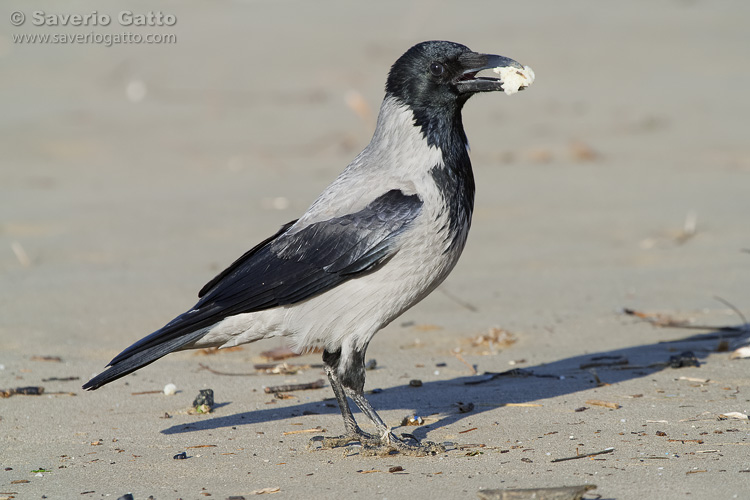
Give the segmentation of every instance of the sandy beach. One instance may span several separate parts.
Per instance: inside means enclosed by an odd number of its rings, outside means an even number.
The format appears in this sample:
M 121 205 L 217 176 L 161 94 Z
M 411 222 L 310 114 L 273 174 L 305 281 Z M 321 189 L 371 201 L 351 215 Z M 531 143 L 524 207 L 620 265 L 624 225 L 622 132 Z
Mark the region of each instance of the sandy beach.
M 729 499 L 750 497 L 750 359 L 731 358 L 732 351 L 748 342 L 750 309 L 750 124 L 749 3 L 694 0 L 616 3 L 547 1 L 434 4 L 430 2 L 166 2 L 4 2 L 0 14 L 0 152 L 0 390 L 42 386 L 42 395 L 14 394 L 0 400 L 0 499 L 117 499 L 129 492 L 137 499 L 255 498 L 472 499 L 481 490 L 596 484 L 584 499 Z M 178 352 L 92 393 L 80 388 L 118 352 L 195 304 L 198 289 L 241 254 L 300 214 L 370 140 L 389 67 L 411 45 L 429 39 L 452 39 L 480 52 L 502 54 L 535 68 L 537 82 L 523 93 L 478 95 L 468 102 L 463 114 L 478 189 L 470 238 L 460 262 L 443 286 L 375 336 L 366 356 L 378 365 L 367 373 L 368 398 L 395 432 L 449 445 L 435 457 L 366 456 L 358 446 L 334 450 L 309 449 L 310 438 L 344 432 L 330 387 L 270 395 L 263 388 L 325 379 L 319 353 L 291 358 L 273 374 L 255 365 L 278 364 L 261 353 L 285 345 L 276 338 L 221 352 Z M 208 415 L 188 411 L 200 389 L 213 389 L 216 403 Z M 20 36 L 82 34 L 89 42 L 51 43 Z M 69 14 L 91 15 L 87 25 L 50 25 Z M 163 43 L 108 42 L 125 33 Z M 162 394 L 167 383 L 176 384 L 176 395 Z M 415 415 L 424 425 L 400 426 Z M 133 25 L 139 13 L 148 26 Z

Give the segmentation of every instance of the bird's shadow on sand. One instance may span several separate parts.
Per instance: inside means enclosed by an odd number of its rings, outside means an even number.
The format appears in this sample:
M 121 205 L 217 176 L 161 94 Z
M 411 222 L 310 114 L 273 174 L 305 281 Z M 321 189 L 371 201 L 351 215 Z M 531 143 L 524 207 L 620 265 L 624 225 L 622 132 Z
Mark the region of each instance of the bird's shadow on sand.
M 701 363 L 716 349 L 721 339 L 731 338 L 736 341 L 740 334 L 717 331 L 709 333 L 688 336 L 675 340 L 576 356 L 540 365 L 524 367 L 520 376 L 511 374 L 498 376 L 478 375 L 424 383 L 421 387 L 413 387 L 408 384 L 391 387 L 366 396 L 378 411 L 404 409 L 404 416 L 411 415 L 427 416 L 437 414 L 438 420 L 421 427 L 401 427 L 395 432 L 408 432 L 422 440 L 429 431 L 450 425 L 479 413 L 496 410 L 503 405 L 535 402 L 539 400 L 565 395 L 572 395 L 597 387 L 596 375 L 604 382 L 611 385 L 651 375 L 664 370 L 675 370 L 675 377 L 682 368 L 674 368 L 669 364 L 670 358 L 690 350 Z M 203 431 L 286 419 L 315 414 L 340 413 L 334 399 L 280 406 L 222 416 L 176 425 L 162 430 L 163 435 Z M 571 398 L 571 410 L 579 407 L 592 396 L 582 396 L 576 399 Z M 363 415 L 354 413 L 367 430 L 369 426 Z M 595 375 L 586 367 L 593 363 L 598 364 Z M 750 325 L 735 327 L 746 331 Z M 474 409 L 466 411 L 471 403 Z

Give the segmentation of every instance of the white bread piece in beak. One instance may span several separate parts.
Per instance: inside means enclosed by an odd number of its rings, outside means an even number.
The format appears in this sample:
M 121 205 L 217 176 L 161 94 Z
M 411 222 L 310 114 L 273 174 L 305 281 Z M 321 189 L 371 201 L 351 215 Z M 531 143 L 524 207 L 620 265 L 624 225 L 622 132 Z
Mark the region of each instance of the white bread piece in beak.
M 517 92 L 521 89 L 530 86 L 533 82 L 535 78 L 534 72 L 528 65 L 521 69 L 509 66 L 505 66 L 503 67 L 497 67 L 493 68 L 493 72 L 499 74 L 502 82 L 503 89 L 506 95 L 511 95 Z

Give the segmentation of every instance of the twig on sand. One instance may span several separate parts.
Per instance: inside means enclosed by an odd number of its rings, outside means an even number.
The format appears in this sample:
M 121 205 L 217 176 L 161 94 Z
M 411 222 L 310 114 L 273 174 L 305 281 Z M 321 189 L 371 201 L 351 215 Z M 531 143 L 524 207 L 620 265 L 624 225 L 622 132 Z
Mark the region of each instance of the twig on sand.
M 303 390 L 319 389 L 324 387 L 325 384 L 323 379 L 320 379 L 313 382 L 307 383 L 295 384 L 291 384 L 275 386 L 269 386 L 264 388 L 265 393 L 269 393 L 289 392 Z
M 257 374 L 256 372 L 250 373 L 238 373 L 222 372 L 211 368 L 203 363 L 199 363 L 199 367 L 204 370 L 206 370 L 213 374 L 227 376 L 256 376 Z
M 460 352 L 453 351 L 452 354 L 461 362 L 468 367 L 471 372 L 471 375 L 476 375 L 477 373 L 476 368 L 471 364 L 466 361 L 460 353 Z
M 646 313 L 628 308 L 623 309 L 624 314 L 634 316 L 644 320 L 658 327 L 687 329 L 700 330 L 711 330 L 724 333 L 725 332 L 735 333 L 731 335 L 724 334 L 720 336 L 723 338 L 736 337 L 747 333 L 748 329 L 746 325 L 740 326 L 724 326 L 720 327 L 708 325 L 698 325 L 688 324 L 687 321 L 679 320 L 663 315 Z M 707 336 L 696 340 L 708 340 L 714 338 Z M 692 339 L 683 339 L 686 341 Z
M 584 458 L 605 454 L 611 453 L 614 451 L 614 447 L 610 447 L 601 451 L 595 452 L 569 457 L 560 458 L 551 460 L 552 463 Z
M 32 266 L 32 262 L 21 243 L 17 241 L 13 241 L 11 244 L 11 248 L 15 255 L 19 263 L 23 268 L 28 268 Z
M 533 499 L 538 500 L 581 500 L 586 493 L 590 490 L 596 489 L 596 485 L 588 485 L 555 487 L 547 488 L 519 489 L 509 489 L 503 490 L 499 489 L 489 490 L 481 490 L 476 493 L 481 500 L 529 500 Z
M 745 326 L 744 330 L 747 331 L 749 323 L 746 318 L 743 314 L 738 308 L 728 301 L 719 296 L 715 296 L 713 298 L 727 306 L 731 309 L 738 315 L 741 320 L 743 325 Z
M 629 364 L 629 360 L 625 358 L 621 358 L 616 360 L 610 361 L 594 361 L 587 363 L 583 363 L 578 367 L 582 370 L 587 370 L 592 368 L 620 366 Z
M 560 376 L 549 374 L 537 374 L 530 370 L 518 368 L 514 368 L 503 372 L 485 372 L 481 375 L 475 377 L 471 380 L 464 382 L 464 385 L 475 385 L 491 381 L 504 376 L 525 377 L 532 377 L 561 379 Z
M 459 305 L 472 312 L 478 312 L 478 308 L 471 304 L 460 299 L 451 293 L 447 291 L 443 286 L 437 289 L 445 295 L 445 296 Z
M 309 429 L 305 429 L 290 431 L 283 432 L 283 436 L 290 435 L 291 435 L 303 433 L 311 433 L 326 432 L 326 429 L 323 428 L 319 426 L 314 428 Z

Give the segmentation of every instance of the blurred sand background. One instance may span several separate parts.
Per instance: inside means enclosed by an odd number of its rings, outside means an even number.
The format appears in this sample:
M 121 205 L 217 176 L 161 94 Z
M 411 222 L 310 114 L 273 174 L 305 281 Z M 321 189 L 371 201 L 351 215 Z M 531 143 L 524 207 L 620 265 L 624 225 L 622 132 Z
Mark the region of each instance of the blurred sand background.
M 478 489 L 539 487 L 594 483 L 603 499 L 747 498 L 750 475 L 750 426 L 747 420 L 717 420 L 721 413 L 750 411 L 750 360 L 730 359 L 716 332 L 658 328 L 621 313 L 623 307 L 667 314 L 699 324 L 743 326 L 744 320 L 719 297 L 750 315 L 750 195 L 750 59 L 750 4 L 742 1 L 673 0 L 660 2 L 626 2 L 312 2 L 228 1 L 214 2 L 3 2 L 0 14 L 0 387 L 45 386 L 44 396 L 13 396 L 0 402 L 0 498 L 117 498 L 130 490 L 136 499 L 223 498 L 279 487 L 273 498 L 475 498 Z M 317 380 L 323 372 L 313 367 L 292 375 L 221 376 L 211 372 L 252 373 L 262 351 L 281 345 L 274 339 L 212 356 L 178 353 L 91 394 L 79 387 L 122 349 L 194 304 L 198 288 L 243 252 L 301 213 L 369 140 L 390 64 L 412 44 L 429 39 L 452 39 L 479 51 L 506 55 L 535 68 L 537 81 L 526 93 L 476 96 L 463 111 L 478 187 L 472 234 L 461 262 L 438 291 L 377 335 L 367 353 L 379 366 L 368 374 L 367 389 L 384 389 L 369 399 L 392 426 L 408 415 L 422 415 L 430 426 L 396 430 L 459 446 L 437 457 L 364 457 L 357 451 L 306 451 L 310 433 L 283 433 L 320 427 L 333 436 L 344 430 L 329 387 L 275 400 L 263 386 Z M 14 34 L 91 33 L 174 34 L 173 44 L 17 44 Z M 113 18 L 110 26 L 40 27 L 30 21 L 33 10 L 59 14 L 105 13 Z M 116 18 L 124 10 L 175 15 L 175 26 L 121 27 Z M 518 367 L 555 377 L 501 378 L 473 386 L 471 364 L 479 374 Z M 184 414 L 201 388 L 213 388 L 218 406 L 209 416 Z M 516 342 L 506 346 L 473 345 L 469 340 L 493 328 L 511 332 Z M 685 350 L 693 351 L 703 366 L 676 370 L 658 364 Z M 630 369 L 596 368 L 602 387 L 583 365 L 603 356 L 604 361 L 627 359 Z M 610 447 L 614 452 L 589 459 L 550 461 Z M 179 387 L 176 396 L 132 393 L 159 390 L 170 381 Z M 13 27 L 8 18 L 17 9 L 28 16 L 24 26 Z M 289 361 L 319 364 L 317 354 Z M 617 404 L 618 410 L 588 403 L 593 399 Z M 457 402 L 475 404 L 471 412 L 459 413 Z M 728 337 L 732 349 L 748 338 Z M 183 450 L 190 459 L 173 460 Z

